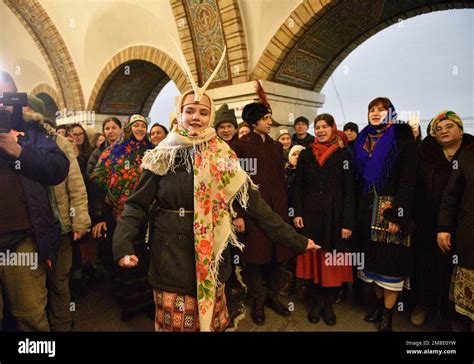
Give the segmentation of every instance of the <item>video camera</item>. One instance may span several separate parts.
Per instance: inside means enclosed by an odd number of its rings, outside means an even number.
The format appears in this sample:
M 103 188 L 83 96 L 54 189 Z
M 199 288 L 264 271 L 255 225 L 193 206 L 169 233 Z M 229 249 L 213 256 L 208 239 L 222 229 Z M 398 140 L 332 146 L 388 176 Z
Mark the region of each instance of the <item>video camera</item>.
M 6 134 L 10 132 L 11 130 L 11 124 L 10 113 L 9 111 L 0 109 L 0 134 Z
M 27 93 L 23 92 L 3 92 L 3 94 L 0 93 L 0 105 L 13 107 L 13 112 L 11 113 L 0 106 L 0 133 L 9 133 L 13 126 L 15 130 L 22 130 L 24 122 L 23 123 L 22 113 L 23 107 L 28 105 Z
M 21 107 L 29 105 L 28 104 L 27 93 L 21 92 L 4 92 L 2 96 L 0 98 L 0 104 L 2 104 L 5 106 Z

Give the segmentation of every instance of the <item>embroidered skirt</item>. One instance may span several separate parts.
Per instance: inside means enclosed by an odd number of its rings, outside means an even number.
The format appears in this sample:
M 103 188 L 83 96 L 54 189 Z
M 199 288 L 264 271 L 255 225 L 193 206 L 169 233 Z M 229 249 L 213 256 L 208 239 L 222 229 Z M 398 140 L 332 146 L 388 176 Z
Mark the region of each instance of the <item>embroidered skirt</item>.
M 457 312 L 463 315 L 467 316 L 472 320 L 474 320 L 474 300 L 473 296 L 474 286 L 474 270 L 455 266 L 453 272 L 449 297 L 451 301 L 455 302 L 455 308 Z
M 153 292 L 156 310 L 155 313 L 155 331 L 200 332 L 199 321 L 198 307 L 196 297 L 172 292 L 161 291 L 154 288 Z M 217 289 L 214 310 L 211 327 L 211 331 L 224 331 L 229 323 L 229 315 L 227 310 L 226 301 L 224 290 L 224 284 Z

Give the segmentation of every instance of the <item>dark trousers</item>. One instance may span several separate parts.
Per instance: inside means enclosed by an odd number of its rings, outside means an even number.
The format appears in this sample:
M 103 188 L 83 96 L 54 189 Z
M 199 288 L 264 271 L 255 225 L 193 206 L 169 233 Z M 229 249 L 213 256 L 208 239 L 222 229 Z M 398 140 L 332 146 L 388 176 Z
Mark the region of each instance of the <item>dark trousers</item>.
M 255 301 L 261 303 L 265 302 L 267 294 L 277 295 L 286 276 L 286 268 L 287 262 L 285 261 L 280 263 L 274 262 L 262 265 L 248 264 L 247 263 L 245 271 L 246 281 L 250 294 Z

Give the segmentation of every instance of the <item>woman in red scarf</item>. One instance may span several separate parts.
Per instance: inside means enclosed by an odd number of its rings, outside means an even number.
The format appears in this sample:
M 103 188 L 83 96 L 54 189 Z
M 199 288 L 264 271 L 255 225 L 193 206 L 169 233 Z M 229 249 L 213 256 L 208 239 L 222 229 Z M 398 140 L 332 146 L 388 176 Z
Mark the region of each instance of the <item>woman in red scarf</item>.
M 330 326 L 336 325 L 336 317 L 332 306 L 339 288 L 345 282 L 352 282 L 352 268 L 347 259 L 351 255 L 343 253 L 351 250 L 351 237 L 354 226 L 355 214 L 354 184 L 350 152 L 345 148 L 345 144 L 338 131 L 333 117 L 328 114 L 322 114 L 315 117 L 314 126 L 316 139 L 311 147 L 302 151 L 298 162 L 295 179 L 295 188 L 293 204 L 295 209 L 294 223 L 297 228 L 301 228 L 304 234 L 312 239 L 323 248 L 315 252 L 308 252 L 297 257 L 296 277 L 312 281 L 312 294 L 310 298 L 313 302 L 307 319 L 312 323 L 320 322 L 321 313 L 325 323 Z

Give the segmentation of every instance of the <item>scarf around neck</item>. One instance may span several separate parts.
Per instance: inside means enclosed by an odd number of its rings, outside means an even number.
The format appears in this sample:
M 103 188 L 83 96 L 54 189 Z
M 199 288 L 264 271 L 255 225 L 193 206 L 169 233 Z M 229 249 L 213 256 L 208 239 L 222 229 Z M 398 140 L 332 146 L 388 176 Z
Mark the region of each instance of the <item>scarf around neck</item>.
M 206 128 L 197 136 L 190 137 L 187 130 L 178 125 L 168 135 L 158 146 L 146 153 L 143 159 L 142 168 L 150 171 L 155 174 L 162 176 L 168 173 L 174 173 L 177 167 L 185 165 L 188 173 L 194 173 L 194 221 L 193 228 L 194 236 L 195 264 L 200 331 L 211 331 L 216 295 L 216 288 L 221 284 L 218 280 L 218 266 L 223 259 L 223 253 L 229 243 L 242 250 L 244 246 L 237 239 L 231 219 L 236 215 L 231 205 L 236 199 L 245 210 L 248 204 L 248 187 L 257 189 L 246 172 L 241 168 L 235 152 L 222 140 L 218 138 L 213 128 Z
M 363 181 L 364 189 L 364 193 L 367 194 L 375 188 L 376 191 L 383 187 L 389 177 L 398 154 L 396 141 L 395 128 L 395 124 L 389 123 L 375 126 L 371 125 L 366 126 L 360 133 L 355 142 L 355 159 L 358 179 Z
M 326 143 L 319 143 L 316 137 L 312 146 L 312 152 L 320 166 L 323 166 L 324 164 L 331 155 L 340 148 L 342 140 L 337 132 L 337 128 L 335 123 L 332 127 L 332 132 L 331 139 Z

